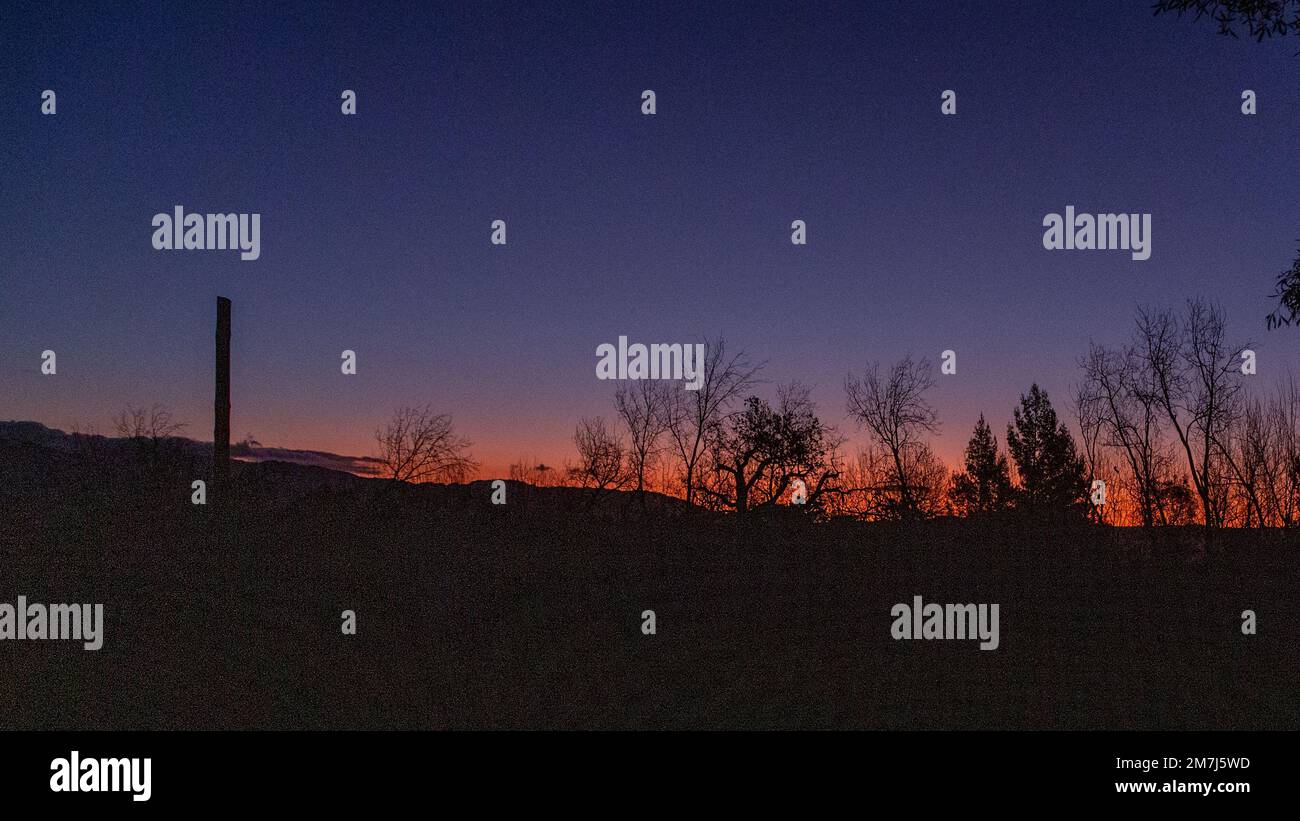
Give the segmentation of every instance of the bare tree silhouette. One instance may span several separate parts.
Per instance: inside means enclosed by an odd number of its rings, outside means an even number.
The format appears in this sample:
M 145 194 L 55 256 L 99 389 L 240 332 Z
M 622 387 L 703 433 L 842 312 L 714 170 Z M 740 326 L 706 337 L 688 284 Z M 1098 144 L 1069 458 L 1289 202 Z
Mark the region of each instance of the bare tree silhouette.
M 1096 451 L 1096 438 L 1101 437 L 1102 444 L 1119 452 L 1132 477 L 1137 497 L 1137 508 L 1142 526 L 1168 523 L 1160 490 L 1170 471 L 1172 458 L 1162 443 L 1163 415 L 1159 401 L 1158 382 L 1149 361 L 1140 356 L 1138 347 L 1128 346 L 1115 350 L 1092 344 L 1088 356 L 1080 362 L 1085 377 L 1076 399 L 1076 408 L 1084 434 L 1084 450 L 1092 476 L 1099 475 L 1094 466 L 1100 461 Z
M 1294 527 L 1300 520 L 1300 392 L 1294 379 L 1289 377 L 1285 384 L 1281 385 L 1270 399 L 1267 409 L 1267 438 L 1263 445 L 1264 463 L 1262 496 L 1269 512 L 1269 521 L 1284 527 Z
M 667 430 L 672 387 L 667 383 L 659 380 L 639 379 L 620 386 L 616 391 L 615 402 L 617 412 L 630 434 L 630 444 L 627 452 L 636 492 L 643 497 L 648 466 L 659 455 L 663 433 Z
M 584 417 L 579 421 L 574 434 L 574 441 L 578 454 L 578 464 L 568 469 L 569 478 L 577 484 L 592 491 L 589 503 L 608 490 L 616 490 L 624 487 L 632 480 L 624 446 L 608 428 L 603 417 L 592 418 Z
M 453 433 L 452 418 L 446 414 L 433 414 L 428 407 L 420 408 L 403 407 L 397 410 L 386 427 L 375 432 L 384 473 L 393 483 L 435 481 L 458 482 L 464 480 L 479 466 L 464 452 L 472 445 L 470 441 Z
M 887 374 L 882 374 L 878 362 L 871 363 L 863 377 L 848 377 L 845 384 L 848 401 L 848 413 L 868 430 L 893 463 L 893 482 L 899 491 L 898 510 L 901 516 L 910 516 L 918 509 L 915 484 L 908 468 L 909 463 L 916 463 L 915 455 L 908 452 L 926 447 L 919 437 L 924 433 L 935 433 L 938 429 L 938 416 L 925 399 L 925 393 L 934 385 L 930 362 L 925 359 L 916 362 L 909 355 L 893 366 Z
M 1222 524 L 1227 502 L 1227 481 L 1224 458 L 1230 452 L 1222 444 L 1239 411 L 1240 385 L 1234 374 L 1242 348 L 1230 348 L 1224 339 L 1224 318 L 1221 310 L 1198 299 L 1187 302 L 1187 319 L 1181 323 L 1169 311 L 1139 310 L 1139 351 L 1144 367 L 1150 369 L 1155 396 L 1170 423 L 1187 463 L 1188 471 L 1200 501 L 1205 525 L 1212 530 Z
M 701 383 L 698 390 L 672 392 L 667 409 L 667 429 L 681 464 L 684 494 L 687 504 L 694 504 L 699 467 L 713 440 L 730 416 L 729 407 L 756 383 L 756 376 L 765 363 L 751 364 L 745 352 L 741 351 L 727 357 L 724 337 L 720 336 L 716 340 L 706 343 Z
M 186 423 L 174 421 L 172 414 L 163 406 L 156 404 L 149 409 L 127 405 L 113 420 L 115 430 L 119 436 L 134 440 L 147 440 L 155 443 L 163 439 L 173 437 L 186 427 Z
M 165 462 L 176 462 L 181 450 L 177 438 L 187 424 L 175 420 L 171 412 L 161 405 L 155 404 L 149 409 L 128 405 L 113 418 L 114 429 L 118 435 L 131 441 L 142 466 L 156 471 Z

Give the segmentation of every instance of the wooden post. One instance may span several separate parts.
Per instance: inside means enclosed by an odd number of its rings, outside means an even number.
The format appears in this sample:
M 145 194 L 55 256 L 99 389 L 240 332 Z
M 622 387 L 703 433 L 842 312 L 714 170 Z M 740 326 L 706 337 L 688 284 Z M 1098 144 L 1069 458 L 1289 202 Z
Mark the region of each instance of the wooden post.
M 225 508 L 227 501 L 230 469 L 229 458 L 230 434 L 230 353 L 231 331 L 231 301 L 227 298 L 218 296 L 217 301 L 216 350 L 215 376 L 213 468 L 214 502 Z

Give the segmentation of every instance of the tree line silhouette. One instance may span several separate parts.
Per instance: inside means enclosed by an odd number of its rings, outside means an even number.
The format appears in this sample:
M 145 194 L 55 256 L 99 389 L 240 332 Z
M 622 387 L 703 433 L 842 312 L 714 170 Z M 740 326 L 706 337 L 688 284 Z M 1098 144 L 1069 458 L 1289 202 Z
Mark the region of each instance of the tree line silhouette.
M 645 380 L 626 383 L 615 393 L 614 418 L 584 417 L 572 437 L 578 458 L 559 470 L 521 460 L 510 475 L 535 484 L 586 487 L 592 499 L 617 490 L 642 498 L 651 491 L 684 499 L 688 506 L 749 516 L 774 508 L 795 508 L 815 516 L 849 516 L 874 520 L 1021 515 L 1143 526 L 1290 527 L 1300 522 L 1300 392 L 1289 375 L 1253 392 L 1247 386 L 1269 383 L 1242 367 L 1248 344 L 1229 344 L 1222 309 L 1196 298 L 1180 312 L 1138 307 L 1131 337 L 1112 346 L 1093 342 L 1078 363 L 1079 375 L 1071 403 L 1076 436 L 1040 385 L 1032 384 L 1013 409 L 1002 446 L 982 411 L 955 472 L 942 463 L 926 438 L 939 432 L 939 417 L 927 397 L 935 384 L 930 361 L 907 356 L 887 367 L 875 362 L 844 380 L 847 415 L 867 437 L 866 445 L 849 455 L 846 437 L 820 419 L 807 387 L 795 382 L 776 386 L 772 400 L 759 395 L 761 363 L 753 363 L 745 352 L 729 353 L 722 337 L 707 343 L 702 389 L 686 392 L 679 383 Z
M 844 516 L 872 520 L 905 520 L 950 516 L 972 518 L 1019 515 L 1138 526 L 1293 527 L 1300 523 L 1300 389 L 1289 374 L 1269 380 L 1245 367 L 1250 345 L 1229 342 L 1222 308 L 1195 298 L 1180 311 L 1139 306 L 1129 338 L 1108 345 L 1093 341 L 1081 359 L 1070 407 L 1076 437 L 1041 386 L 1032 383 L 1013 408 L 1002 445 L 983 410 L 971 434 L 961 464 L 951 471 L 930 447 L 941 423 L 928 397 L 935 383 L 930 361 L 907 356 L 888 366 L 875 362 L 844 380 L 845 412 L 866 440 L 851 453 L 847 436 L 821 419 L 807 387 L 797 382 L 776 385 L 769 398 L 760 390 L 765 362 L 754 362 L 745 351 L 730 351 L 722 336 L 706 343 L 699 390 L 688 391 L 677 381 L 625 381 L 615 391 L 612 416 L 582 417 L 572 434 L 576 457 L 557 467 L 522 458 L 510 468 L 509 479 L 530 485 L 581 488 L 589 505 L 618 492 L 645 511 L 651 495 L 675 497 L 691 508 L 748 517 L 779 509 L 824 518 Z M 406 406 L 374 433 L 379 453 L 373 461 L 390 486 L 408 482 L 465 482 L 478 472 L 469 440 L 456 432 L 450 415 Z M 129 407 L 114 420 L 117 434 L 133 446 L 143 467 L 173 461 L 172 450 L 193 459 L 177 435 L 183 426 L 157 405 L 150 409 Z M 234 448 L 239 456 L 252 454 L 251 438 Z

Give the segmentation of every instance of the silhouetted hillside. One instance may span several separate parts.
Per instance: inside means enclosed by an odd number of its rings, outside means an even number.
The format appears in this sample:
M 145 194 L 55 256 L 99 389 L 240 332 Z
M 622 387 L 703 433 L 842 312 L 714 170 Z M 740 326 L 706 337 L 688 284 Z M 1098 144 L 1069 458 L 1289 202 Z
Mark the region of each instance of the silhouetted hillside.
M 71 642 L 0 641 L 0 728 L 451 728 L 455 727 L 1300 728 L 1297 676 L 1296 536 L 1287 532 L 1227 531 L 1207 554 L 1194 530 L 1165 528 L 1151 542 L 1141 531 L 1093 527 L 1045 528 L 1025 522 L 949 520 L 903 525 L 772 517 L 748 521 L 638 505 L 612 494 L 592 508 L 582 490 L 509 486 L 506 506 L 490 504 L 490 485 L 400 486 L 317 468 L 271 462 L 234 466 L 235 503 L 227 518 L 190 502 L 189 471 L 204 466 L 182 447 L 175 463 L 144 464 L 115 444 L 78 449 L 39 429 L 22 426 L 23 436 L 0 436 L 0 601 L 102 602 L 106 613 L 104 648 L 92 653 Z M 919 596 L 930 602 L 999 603 L 1000 646 L 985 652 L 969 641 L 893 640 L 891 608 Z M 1241 635 L 1241 612 L 1258 613 L 1258 635 Z M 340 633 L 343 610 L 356 611 L 357 635 Z M 656 611 L 657 634 L 641 633 L 644 610 Z
M 181 437 L 166 437 L 157 441 L 64 432 L 32 421 L 0 422 L 0 462 L 8 466 L 11 486 L 64 484 L 79 485 L 97 476 L 112 486 L 129 474 L 150 473 L 155 480 L 165 475 L 172 480 L 175 493 L 188 499 L 193 479 L 211 479 L 212 444 Z M 240 479 L 243 491 L 283 499 L 326 489 L 348 488 L 360 493 L 446 501 L 457 504 L 490 504 L 492 478 L 461 484 L 424 483 L 388 488 L 389 480 L 378 478 L 379 460 L 317 451 L 242 445 L 232 446 L 233 472 Z M 505 479 L 508 499 L 513 509 L 526 508 L 536 513 L 539 508 L 617 513 L 629 506 L 643 504 L 639 495 L 616 491 L 594 491 L 572 487 L 538 487 Z M 645 509 L 680 515 L 684 507 L 679 500 L 652 492 L 645 493 Z

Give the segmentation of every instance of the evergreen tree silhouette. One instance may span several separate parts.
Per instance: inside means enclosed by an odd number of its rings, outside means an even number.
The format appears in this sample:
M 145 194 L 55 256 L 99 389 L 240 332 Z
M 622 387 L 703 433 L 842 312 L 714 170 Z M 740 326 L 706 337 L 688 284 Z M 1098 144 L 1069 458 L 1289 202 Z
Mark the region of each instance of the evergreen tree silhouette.
M 1059 421 L 1046 393 L 1034 383 L 1028 395 L 1022 395 L 1020 406 L 1014 410 L 1013 424 L 1008 426 L 1007 444 L 1019 476 L 1018 507 L 1031 512 L 1047 512 L 1082 511 L 1082 504 L 1086 497 L 1086 482 L 1083 461 L 1077 454 L 1074 442 L 1065 424 Z
M 997 441 L 981 413 L 965 451 L 965 470 L 954 477 L 950 497 L 957 512 L 967 516 L 996 513 L 1008 509 L 1012 502 L 1014 490 L 1011 482 L 1007 458 L 998 451 Z

